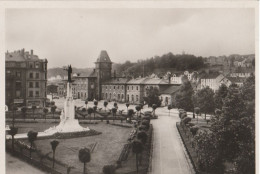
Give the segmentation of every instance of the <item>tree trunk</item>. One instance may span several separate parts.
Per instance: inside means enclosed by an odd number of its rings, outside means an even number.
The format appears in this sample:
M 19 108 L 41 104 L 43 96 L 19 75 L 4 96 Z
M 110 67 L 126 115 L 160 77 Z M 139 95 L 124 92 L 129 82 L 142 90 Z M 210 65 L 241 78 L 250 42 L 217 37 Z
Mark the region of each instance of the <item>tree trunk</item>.
M 55 157 L 55 151 L 53 151 L 53 166 L 52 166 L 54 169 Z
M 86 163 L 84 161 L 83 173 L 84 174 L 85 174 L 85 169 Z
M 14 154 L 14 135 L 12 135 L 12 151 Z
M 137 174 L 138 172 L 138 153 L 136 153 L 136 164 Z
M 30 148 L 30 159 L 31 157 L 32 145 L 32 141 L 31 143 Z
M 13 110 L 13 114 L 12 125 L 14 128 L 14 122 L 15 112 Z

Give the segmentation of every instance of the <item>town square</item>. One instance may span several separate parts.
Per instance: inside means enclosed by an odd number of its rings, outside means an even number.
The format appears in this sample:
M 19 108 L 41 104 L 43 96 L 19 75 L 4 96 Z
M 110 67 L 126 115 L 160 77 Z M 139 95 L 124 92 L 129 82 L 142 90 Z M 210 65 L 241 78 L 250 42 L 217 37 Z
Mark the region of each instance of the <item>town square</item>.
M 10 8 L 5 11 L 6 48 L 5 53 L 5 168 L 7 174 L 83 174 L 251 174 L 256 173 L 256 132 L 255 113 L 257 65 L 258 59 L 255 50 L 255 13 L 253 8 L 216 8 L 212 9 L 202 8 L 143 8 L 106 8 L 78 8 L 14 9 Z

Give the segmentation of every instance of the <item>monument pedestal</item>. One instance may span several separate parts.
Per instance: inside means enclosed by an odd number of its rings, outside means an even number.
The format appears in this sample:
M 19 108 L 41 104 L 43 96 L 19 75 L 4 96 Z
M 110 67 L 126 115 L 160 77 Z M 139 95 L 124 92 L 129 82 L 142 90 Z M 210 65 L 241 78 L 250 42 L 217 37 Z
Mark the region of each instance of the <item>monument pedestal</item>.
M 67 84 L 67 95 L 66 99 L 64 103 L 64 109 L 61 114 L 60 119 L 61 120 L 59 125 L 57 126 L 52 127 L 44 131 L 44 132 L 48 133 L 65 132 L 76 132 L 87 131 L 91 130 L 89 128 L 85 128 L 79 125 L 79 123 L 77 119 L 75 119 L 75 106 L 74 101 L 72 95 L 72 89 L 71 84 L 69 81 Z

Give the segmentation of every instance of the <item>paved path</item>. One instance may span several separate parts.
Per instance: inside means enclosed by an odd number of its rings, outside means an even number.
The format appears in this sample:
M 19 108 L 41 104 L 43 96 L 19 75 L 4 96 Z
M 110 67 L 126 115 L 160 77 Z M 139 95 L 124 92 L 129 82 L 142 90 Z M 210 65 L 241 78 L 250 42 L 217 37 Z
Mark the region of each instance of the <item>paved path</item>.
M 154 131 L 153 153 L 152 168 L 152 174 L 191 174 L 191 169 L 190 171 L 189 165 L 185 157 L 184 151 L 184 147 L 182 146 L 178 131 L 176 127 L 176 123 L 179 119 L 178 114 L 176 110 L 171 110 L 172 114 L 171 112 L 170 117 L 166 109 L 157 108 L 156 113 L 160 118 L 156 120 L 152 120 Z
M 24 162 L 19 159 L 16 158 L 7 153 L 6 154 L 6 174 L 46 174 L 46 173 L 32 166 L 27 163 Z

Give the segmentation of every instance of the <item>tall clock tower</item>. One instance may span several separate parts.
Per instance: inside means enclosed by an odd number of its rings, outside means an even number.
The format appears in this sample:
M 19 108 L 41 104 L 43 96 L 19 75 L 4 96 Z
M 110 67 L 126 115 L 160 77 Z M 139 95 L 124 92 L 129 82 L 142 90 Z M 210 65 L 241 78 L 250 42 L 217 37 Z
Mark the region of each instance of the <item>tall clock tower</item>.
M 104 50 L 102 50 L 100 54 L 95 63 L 97 79 L 97 95 L 98 100 L 102 99 L 101 92 L 102 94 L 102 86 L 101 86 L 103 82 L 111 79 L 112 62 L 111 61 L 106 51 Z

